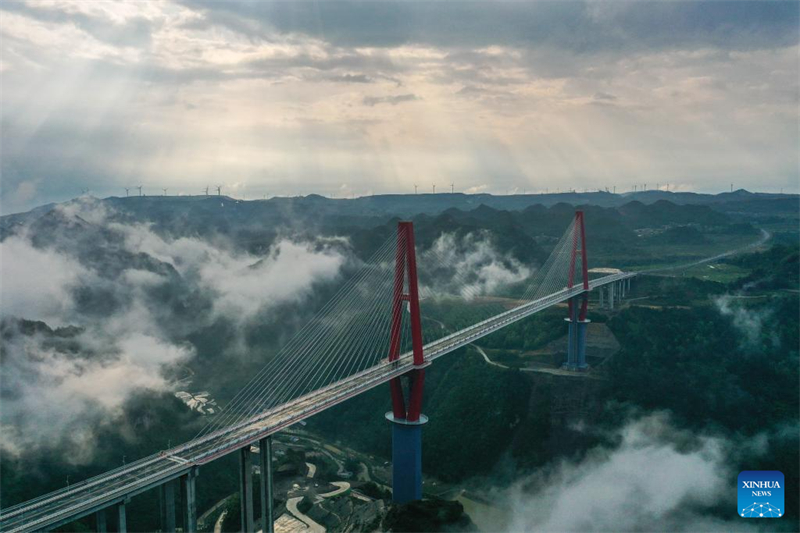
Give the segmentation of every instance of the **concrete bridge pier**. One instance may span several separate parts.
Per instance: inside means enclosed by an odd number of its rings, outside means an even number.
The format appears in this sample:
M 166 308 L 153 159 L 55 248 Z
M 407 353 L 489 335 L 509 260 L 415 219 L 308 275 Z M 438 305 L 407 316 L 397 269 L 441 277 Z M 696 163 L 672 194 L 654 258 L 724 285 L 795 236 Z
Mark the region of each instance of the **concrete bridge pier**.
M 272 448 L 272 438 L 269 436 L 259 440 L 260 493 L 262 516 L 262 529 L 263 533 L 274 533 L 273 494 Z
M 96 529 L 97 533 L 106 533 L 107 531 L 106 513 L 105 509 L 101 509 L 95 513 L 96 519 Z
M 118 523 L 118 527 L 117 529 L 119 533 L 127 533 L 126 508 L 126 501 L 123 501 L 117 504 Z
M 421 462 L 422 452 L 421 446 L 422 426 L 428 422 L 428 417 L 420 413 L 418 421 L 411 421 L 395 418 L 393 412 L 387 412 L 386 417 L 392 424 L 392 501 L 399 504 L 422 499 L 422 466 Z
M 160 497 L 160 501 L 162 506 L 160 519 L 161 523 L 161 531 L 167 533 L 175 533 L 176 529 L 175 494 L 173 481 L 170 481 L 163 484 L 159 487 Z
M 184 533 L 192 533 L 197 531 L 197 511 L 196 496 L 195 479 L 198 474 L 198 467 L 193 467 L 189 472 L 180 478 L 180 484 L 183 507 Z
M 568 339 L 567 360 L 563 366 L 566 369 L 576 371 L 583 371 L 588 369 L 588 365 L 586 362 L 586 344 L 587 330 L 590 320 L 584 318 L 580 319 L 579 309 L 581 305 L 579 297 L 572 300 L 570 317 L 565 319 L 568 324 Z
M 607 285 L 608 289 L 608 309 L 613 310 L 614 308 L 615 292 L 613 283 L 611 283 Z
M 254 533 L 254 518 L 252 480 L 252 463 L 250 445 L 239 450 L 239 474 L 240 482 L 239 487 L 241 522 L 241 527 L 240 531 L 243 533 Z

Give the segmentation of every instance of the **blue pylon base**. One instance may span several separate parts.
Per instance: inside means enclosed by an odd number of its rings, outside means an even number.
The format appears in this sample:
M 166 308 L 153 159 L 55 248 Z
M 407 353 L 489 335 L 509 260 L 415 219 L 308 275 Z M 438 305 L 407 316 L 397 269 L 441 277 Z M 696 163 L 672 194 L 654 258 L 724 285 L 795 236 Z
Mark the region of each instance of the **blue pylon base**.
M 405 503 L 422 499 L 422 450 L 421 445 L 422 427 L 428 420 L 427 416 L 421 415 L 419 421 L 409 422 L 405 420 L 395 419 L 392 412 L 388 412 L 385 417 L 392 422 L 392 477 L 393 503 Z

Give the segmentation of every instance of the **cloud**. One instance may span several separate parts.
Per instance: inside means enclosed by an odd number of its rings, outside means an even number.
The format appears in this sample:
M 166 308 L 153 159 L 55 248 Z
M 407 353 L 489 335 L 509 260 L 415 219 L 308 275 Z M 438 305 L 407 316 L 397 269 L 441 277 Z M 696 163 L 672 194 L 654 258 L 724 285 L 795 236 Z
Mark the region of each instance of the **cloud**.
M 508 531 L 557 531 L 561 532 L 622 531 L 747 531 L 752 530 L 740 521 L 723 521 L 712 517 L 709 511 L 713 506 L 729 504 L 732 509 L 735 505 L 735 493 L 731 479 L 736 479 L 726 465 L 725 442 L 712 437 L 696 436 L 675 429 L 665 414 L 654 414 L 628 423 L 618 433 L 618 446 L 595 448 L 579 463 L 565 462 L 545 473 L 522 481 L 502 496 L 510 501 L 512 512 Z
M 492 94 L 492 92 L 484 88 L 473 85 L 465 85 L 454 94 L 469 98 L 476 98 Z
M 612 94 L 607 93 L 600 91 L 601 92 L 596 92 L 593 97 L 595 100 L 612 101 L 617 100 L 617 97 Z
M 58 252 L 34 248 L 28 240 L 22 237 L 13 236 L 0 243 L 0 300 L 2 304 L 0 311 L 1 316 L 27 316 L 45 320 L 56 325 L 65 325 L 62 321 L 72 311 L 72 302 L 71 289 L 77 285 L 83 276 L 92 276 L 77 261 Z
M 480 184 L 482 185 L 477 185 L 469 188 L 465 190 L 466 195 L 467 194 L 477 194 L 487 192 L 489 189 L 488 185 L 484 184 Z
M 21 181 L 15 185 L 15 187 L 10 195 L 10 200 L 12 203 L 25 205 L 35 199 L 39 193 L 37 186 L 38 184 L 38 180 L 27 180 L 25 181 Z
M 266 305 L 277 305 L 290 300 L 298 301 L 305 295 L 309 294 L 315 282 L 332 281 L 338 274 L 345 261 L 345 256 L 333 249 L 315 250 L 311 244 L 282 240 L 273 245 L 266 257 L 251 263 L 255 258 L 250 257 L 238 258 L 224 257 L 203 267 L 202 275 L 219 293 L 219 297 L 215 304 L 221 313 L 251 316 Z
M 744 347 L 750 350 L 757 349 L 762 346 L 763 338 L 765 331 L 765 325 L 769 325 L 772 313 L 771 309 L 749 309 L 740 303 L 735 301 L 731 295 L 724 295 L 714 299 L 714 304 L 723 316 L 730 317 L 735 328 L 743 334 L 745 340 Z M 774 331 L 770 331 L 769 340 L 776 348 L 780 342 L 778 337 Z
M 413 94 L 401 94 L 403 95 L 375 97 L 371 96 L 366 96 L 362 99 L 365 106 L 373 106 L 381 104 L 387 104 L 396 105 L 400 103 L 418 100 L 421 98 Z
M 133 10 L 111 6 L 105 6 L 98 4 L 78 2 L 69 2 L 49 4 L 11 0 L 3 4 L 3 10 L 10 13 L 21 14 L 44 23 L 72 25 L 98 40 L 109 44 L 123 46 L 146 46 L 150 42 L 152 31 L 157 25 L 152 16 L 154 12 L 146 13 L 150 10 Z
M 743 49 L 796 42 L 797 6 L 742 3 L 733 8 L 729 5 L 700 2 L 645 5 L 633 2 L 617 2 L 609 6 L 602 2 L 534 3 L 501 2 L 429 4 L 394 2 L 356 4 L 323 2 L 318 5 L 250 2 L 245 0 L 220 3 L 212 0 L 198 2 L 184 2 L 189 7 L 203 6 L 203 16 L 207 24 L 220 24 L 255 37 L 264 32 L 298 33 L 327 40 L 336 46 L 377 47 L 395 47 L 411 43 L 421 43 L 438 47 L 544 46 L 565 48 L 582 52 L 640 46 L 650 48 L 674 47 L 687 42 L 693 45 L 727 45 Z
M 119 338 L 112 338 L 105 331 L 89 328 L 76 335 L 42 333 L 29 335 L 13 332 L 14 322 L 4 322 L 3 395 L 4 399 L 1 424 L 0 449 L 14 456 L 43 447 L 60 446 L 59 458 L 69 463 L 82 464 L 90 462 L 96 446 L 95 438 L 98 428 L 121 415 L 126 400 L 139 391 L 161 392 L 171 390 L 174 386 L 162 373 L 165 368 L 191 359 L 193 352 L 189 346 L 179 346 L 139 332 L 130 332 Z
M 194 353 L 192 347 L 172 341 L 145 304 L 142 289 L 159 281 L 160 277 L 151 272 L 124 269 L 115 290 L 127 292 L 128 302 L 105 316 L 81 314 L 79 299 L 89 291 L 105 291 L 110 287 L 101 274 L 81 264 L 78 259 L 51 248 L 36 248 L 26 236 L 11 236 L 0 243 L 2 274 L 2 326 L 4 334 L 2 393 L 3 401 L 0 423 L 3 427 L 0 446 L 5 453 L 17 454 L 52 445 L 64 446 L 59 452 L 66 462 L 87 463 L 94 454 L 96 430 L 110 420 L 121 415 L 125 401 L 139 391 L 164 392 L 173 386 L 164 371 L 178 363 L 190 360 Z M 17 323 L 16 317 L 45 322 L 51 326 L 79 326 L 74 329 L 52 331 L 43 325 L 32 332 Z M 65 208 L 73 218 L 77 209 Z M 126 299 L 111 296 L 119 304 Z
M 444 233 L 434 241 L 430 249 L 423 252 L 426 264 L 441 264 L 445 274 L 437 276 L 436 290 L 429 286 L 423 287 L 422 292 L 426 295 L 434 295 L 443 292 L 453 292 L 467 299 L 485 295 L 497 296 L 499 291 L 508 286 L 528 279 L 532 273 L 530 269 L 511 256 L 500 254 L 492 244 L 490 234 L 482 232 L 478 234 L 470 233 L 460 238 L 453 233 Z
M 262 256 L 226 249 L 222 243 L 215 245 L 193 238 L 164 239 L 145 225 L 127 225 L 111 224 L 124 235 L 127 246 L 135 252 L 145 253 L 173 266 L 184 276 L 214 291 L 214 310 L 239 324 L 248 321 L 261 311 L 292 301 L 297 302 L 311 293 L 315 283 L 331 281 L 338 276 L 347 259 L 343 251 L 348 243 L 336 239 L 314 243 L 298 242 L 288 238 L 281 239 L 271 245 L 268 251 Z
M 3 350 L 0 423 L 0 450 L 14 456 L 47 447 L 68 462 L 88 463 L 96 449 L 98 432 L 123 417 L 127 401 L 139 393 L 160 394 L 186 388 L 197 351 L 188 340 L 221 319 L 241 332 L 220 343 L 218 357 L 236 357 L 246 341 L 246 327 L 255 322 L 267 327 L 287 317 L 267 314 L 278 306 L 297 303 L 311 296 L 318 284 L 335 280 L 350 257 L 348 241 L 334 237 L 305 242 L 287 237 L 277 239 L 264 254 L 256 255 L 199 239 L 159 235 L 148 225 L 116 222 L 124 217 L 93 198 L 85 197 L 58 207 L 18 227 L 0 245 Z
M 368 76 L 364 74 L 343 74 L 343 75 L 332 77 L 331 80 L 333 81 L 349 83 L 373 83 L 373 80 Z
M 277 195 L 331 191 L 344 180 L 358 190 L 392 192 L 413 187 L 414 175 L 428 175 L 474 187 L 492 178 L 492 191 L 559 187 L 566 182 L 585 189 L 637 183 L 644 174 L 655 182 L 688 183 L 696 190 L 714 190 L 722 179 L 748 188 L 797 187 L 798 5 L 791 2 L 665 2 L 654 5 L 631 2 L 439 3 L 256 3 L 247 1 L 115 4 L 92 2 L 4 2 L 0 44 L 4 104 L 0 116 L 4 212 L 23 210 L 45 202 L 71 198 L 84 186 L 101 195 L 121 194 L 124 187 L 140 183 L 151 190 L 196 191 L 226 174 L 248 184 L 248 193 Z M 413 100 L 425 105 L 398 105 Z

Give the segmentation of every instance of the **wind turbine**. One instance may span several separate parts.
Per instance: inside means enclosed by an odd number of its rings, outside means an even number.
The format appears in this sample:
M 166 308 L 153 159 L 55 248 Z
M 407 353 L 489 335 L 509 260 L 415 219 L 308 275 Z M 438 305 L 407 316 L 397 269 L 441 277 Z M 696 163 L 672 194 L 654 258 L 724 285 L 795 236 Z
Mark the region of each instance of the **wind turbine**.
M 139 195 L 141 198 L 142 194 L 142 187 L 141 185 L 136 187 L 137 188 L 139 192 Z
M 434 183 L 432 186 L 433 193 L 434 195 L 436 190 L 436 186 Z
M 455 193 L 454 192 L 454 183 L 451 183 L 451 194 Z
M 124 188 L 126 192 L 126 197 L 130 196 L 129 195 L 129 192 L 130 188 L 126 187 L 124 187 Z
M 167 196 L 167 194 L 166 194 L 168 189 L 166 188 L 162 188 L 163 192 L 164 192 L 164 196 Z
M 414 189 L 415 193 L 414 193 L 416 196 L 417 192 L 418 186 L 417 184 L 414 184 Z
M 221 187 L 223 186 L 219 185 L 216 188 L 218 195 L 219 197 L 221 194 Z
M 207 185 L 204 190 L 205 191 L 205 195 L 208 196 L 209 194 L 209 188 Z

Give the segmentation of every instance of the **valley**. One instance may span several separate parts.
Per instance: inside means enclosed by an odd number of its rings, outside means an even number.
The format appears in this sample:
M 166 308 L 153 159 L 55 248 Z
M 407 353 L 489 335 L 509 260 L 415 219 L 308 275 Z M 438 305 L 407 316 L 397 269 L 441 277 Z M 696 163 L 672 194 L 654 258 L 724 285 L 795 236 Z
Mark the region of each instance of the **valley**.
M 756 344 L 777 355 L 774 365 L 789 365 L 798 354 L 778 348 L 791 345 L 797 328 L 789 313 L 766 310 L 798 304 L 792 272 L 797 249 L 774 243 L 790 241 L 791 225 L 763 233 L 744 215 L 659 201 L 651 206 L 582 207 L 587 216 L 603 222 L 589 227 L 591 265 L 601 276 L 605 266 L 652 267 L 611 310 L 601 306 L 597 293 L 590 296 L 587 347 L 589 371 L 577 374 L 561 368 L 567 348 L 566 305 L 557 305 L 458 350 L 429 368 L 424 412 L 432 419 L 423 432 L 423 464 L 425 497 L 448 506 L 447 519 L 463 528 L 485 528 L 503 513 L 509 526 L 527 515 L 513 503 L 523 492 L 537 493 L 538 481 L 520 482 L 562 464 L 582 464 L 601 451 L 618 449 L 620 428 L 641 423 L 636 409 L 670 413 L 668 424 L 726 436 L 728 421 L 710 410 L 714 430 L 668 393 L 646 384 L 656 374 L 674 392 L 681 387 L 652 368 L 691 367 L 694 379 L 718 379 L 701 359 L 676 353 L 669 328 L 684 324 L 683 336 L 700 327 L 709 343 L 740 338 L 742 344 L 708 349 L 747 358 Z M 336 286 L 392 232 L 392 222 L 380 222 L 380 215 L 331 215 L 323 230 L 308 229 L 298 200 L 290 220 L 270 211 L 270 203 L 259 203 L 267 216 L 281 220 L 281 232 L 259 230 L 260 219 L 225 211 L 226 223 L 204 238 L 189 227 L 175 226 L 184 206 L 207 205 L 178 198 L 172 211 L 148 211 L 165 200 L 148 199 L 139 206 L 134 198 L 126 202 L 83 199 L 68 206 L 0 219 L 4 246 L 12 244 L 26 253 L 51 253 L 76 273 L 63 290 L 70 308 L 41 308 L 53 317 L 44 321 L 4 318 L 6 368 L 33 369 L 18 356 L 45 353 L 55 362 L 112 360 L 123 346 L 148 343 L 166 355 L 157 362 L 163 385 L 143 382 L 118 406 L 67 422 L 72 437 L 91 423 L 91 458 L 68 464 L 61 459 L 66 450 L 86 445 L 68 438 L 55 447 L 34 447 L 3 462 L 3 507 L 130 458 L 139 457 L 189 439 L 226 407 L 237 385 L 258 369 L 335 290 Z M 388 392 L 381 386 L 318 415 L 276 436 L 276 497 L 279 528 L 286 531 L 359 531 L 407 517 L 391 511 L 390 427 L 382 415 L 391 409 Z M 447 255 L 454 270 L 420 270 L 423 334 L 433 339 L 520 304 L 519 287 L 556 244 L 557 228 L 570 218 L 573 208 L 564 204 L 502 212 L 483 206 L 467 212 L 449 208 L 445 197 L 439 214 L 413 216 L 421 265 Z M 202 530 L 236 531 L 239 519 L 236 468 L 228 457 L 202 467 L 197 485 Z M 333 268 L 308 273 L 315 281 L 297 298 L 269 285 L 248 294 L 236 286 L 219 284 L 212 277 L 232 267 L 251 285 L 295 257 Z M 157 528 L 158 496 L 146 493 L 131 501 L 131 528 Z M 474 272 L 468 283 L 482 293 L 465 301 L 440 294 L 467 268 Z M 760 319 L 761 338 L 741 329 L 745 316 L 772 316 L 771 323 Z M 791 439 L 778 433 L 767 437 L 776 454 L 791 449 Z M 672 228 L 692 228 L 694 243 L 663 238 Z M 122 330 L 121 343 L 98 344 L 95 339 Z M 701 259 L 728 249 L 738 253 L 702 263 Z M 115 292 L 108 283 L 131 283 L 134 291 Z M 35 483 L 14 481 L 28 471 L 38 472 Z M 635 330 L 644 319 L 650 323 L 645 337 Z M 125 359 L 134 369 L 143 367 L 145 359 Z M 685 225 L 663 225 L 665 215 Z M 734 393 L 723 388 L 714 402 Z M 169 440 L 162 437 L 167 427 L 176 430 Z M 709 400 L 704 395 L 693 400 L 695 406 Z M 676 392 L 690 402 L 692 392 Z M 246 302 L 262 297 L 267 304 Z M 105 317 L 96 315 L 101 301 Z M 420 517 L 431 511 L 415 509 Z

